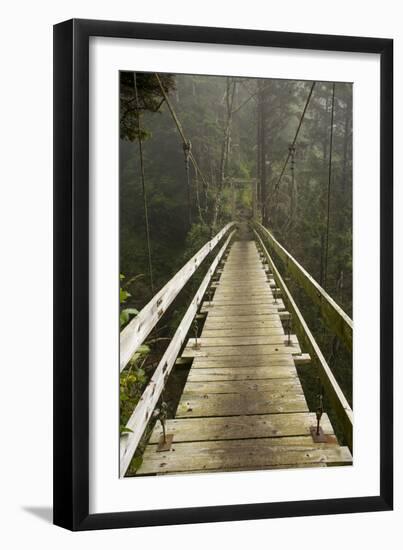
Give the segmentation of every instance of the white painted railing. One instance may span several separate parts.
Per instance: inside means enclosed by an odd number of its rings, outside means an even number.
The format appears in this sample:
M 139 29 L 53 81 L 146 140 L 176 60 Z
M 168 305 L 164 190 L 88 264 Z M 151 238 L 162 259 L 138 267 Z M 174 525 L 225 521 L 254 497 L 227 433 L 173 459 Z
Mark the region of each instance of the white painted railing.
M 269 230 L 261 224 L 256 222 L 255 227 L 262 238 L 268 243 L 270 247 L 283 262 L 287 270 L 304 289 L 308 295 L 319 307 L 321 312 L 321 316 L 328 326 L 331 331 L 337 335 L 348 350 L 352 351 L 353 327 L 353 321 L 333 299 L 304 268 L 274 237 Z
M 139 313 L 122 331 L 120 335 L 120 372 L 124 369 L 133 355 L 166 311 L 170 305 L 206 257 L 217 245 L 235 224 L 231 222 L 224 227 L 215 237 L 204 245 L 175 275 L 153 298 Z

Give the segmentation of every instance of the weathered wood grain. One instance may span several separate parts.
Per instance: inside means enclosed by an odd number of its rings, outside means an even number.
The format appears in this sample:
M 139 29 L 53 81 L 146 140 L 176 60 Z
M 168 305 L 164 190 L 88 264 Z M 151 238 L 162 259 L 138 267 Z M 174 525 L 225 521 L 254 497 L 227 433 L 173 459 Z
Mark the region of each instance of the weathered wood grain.
M 229 317 L 246 316 L 276 315 L 280 309 L 284 309 L 284 304 L 282 300 L 278 299 L 276 304 L 263 303 L 247 305 L 214 305 L 214 300 L 211 305 L 206 303 L 201 309 L 202 312 L 206 312 L 212 317 Z
M 168 420 L 166 424 L 167 433 L 175 435 L 173 439 L 174 443 L 193 441 L 209 441 L 233 439 L 294 437 L 299 436 L 310 437 L 310 427 L 316 424 L 316 413 L 289 413 L 287 414 L 277 414 L 250 416 L 217 417 Z M 157 444 L 163 432 L 160 423 L 156 424 L 150 439 L 149 444 Z M 324 414 L 321 421 L 321 427 L 326 435 L 334 435 L 328 416 Z
M 221 367 L 231 367 L 235 368 L 244 367 L 257 367 L 261 366 L 265 367 L 274 366 L 295 366 L 293 354 L 289 352 L 281 355 L 263 355 L 245 354 L 237 356 L 205 357 L 195 357 L 193 360 L 193 365 L 191 371 L 195 369 L 212 367 L 216 368 Z
M 214 302 L 217 303 L 229 304 L 237 300 L 244 299 L 248 303 L 256 301 L 257 299 L 261 301 L 275 299 L 272 294 L 268 294 L 267 290 L 258 293 L 244 292 L 234 292 L 230 293 L 216 292 L 214 295 Z
M 231 472 L 239 472 L 252 471 L 269 470 L 267 469 L 273 470 L 282 469 L 280 470 L 307 468 L 311 469 L 314 468 L 326 468 L 328 464 L 324 463 L 310 463 L 308 464 L 302 463 L 298 464 L 275 465 L 268 467 L 263 465 L 263 466 L 256 465 L 252 467 L 247 465 L 242 467 L 235 467 L 235 466 L 230 469 Z M 173 473 L 188 474 L 193 474 L 206 473 L 206 470 L 193 470 L 190 472 L 167 472 L 168 475 Z M 223 470 L 219 468 L 216 469 L 212 468 L 208 468 L 208 473 L 222 472 Z M 345 466 L 350 464 L 333 464 L 330 466 Z M 158 472 L 158 475 L 164 475 L 164 472 Z
M 268 439 L 254 439 L 181 443 L 173 444 L 170 451 L 165 453 L 155 453 L 155 445 L 151 445 L 147 448 L 139 474 L 156 473 L 203 471 L 213 470 L 228 471 L 239 468 L 255 469 L 262 467 L 269 469 L 273 467 L 302 464 L 307 465 L 311 464 L 324 463 L 328 465 L 348 465 L 352 463 L 351 455 L 347 447 L 340 447 L 336 445 L 319 444 L 313 445 L 309 442 L 309 438 L 296 438 Z
M 285 336 L 284 330 L 280 323 L 280 326 L 258 327 L 253 327 L 247 326 L 235 328 L 226 328 L 223 324 L 220 328 L 210 329 L 203 329 L 202 334 L 202 338 L 226 337 L 253 336 L 267 336 L 282 335 L 284 338 Z
M 273 306 L 278 304 L 278 302 L 275 303 L 275 298 L 267 294 L 259 296 L 253 296 L 253 297 L 241 295 L 235 296 L 228 298 L 223 299 L 215 296 L 212 305 L 215 309 L 218 306 L 223 306 L 232 305 L 236 306 L 243 305 L 261 305 L 263 300 L 265 305 Z
M 192 368 L 188 377 L 188 382 L 215 382 L 222 381 L 239 380 L 243 381 L 248 380 L 260 380 L 262 381 L 277 378 L 297 377 L 298 375 L 294 366 L 286 366 L 258 367 L 216 367 L 212 366 L 211 368 Z
M 176 418 L 191 417 L 225 416 L 236 415 L 252 415 L 297 412 L 308 412 L 306 401 L 302 391 L 298 391 L 298 384 L 295 389 L 291 390 L 286 388 L 273 390 L 269 392 L 251 392 L 247 395 L 233 394 L 210 394 L 206 396 L 197 396 L 191 395 L 183 397 L 178 406 L 176 413 Z
M 227 381 L 201 382 L 187 381 L 183 391 L 183 396 L 192 395 L 205 397 L 214 394 L 235 394 L 259 392 L 263 392 L 267 393 L 281 389 L 282 392 L 295 390 L 299 392 L 302 391 L 298 378 L 292 377 L 284 377 L 264 380 L 240 381 Z
M 264 315 L 256 316 L 252 315 L 219 317 L 213 317 L 208 315 L 203 328 L 216 328 L 221 326 L 228 327 L 238 327 L 242 326 L 259 327 L 282 326 L 280 316 L 270 315 Z
M 230 336 L 232 335 L 208 337 L 203 334 L 203 336 L 197 339 L 197 346 L 201 349 L 206 347 L 243 346 L 261 345 L 270 344 L 278 344 L 287 346 L 292 354 L 294 352 L 293 348 L 298 347 L 298 341 L 296 335 L 290 335 L 290 338 L 283 333 L 277 334 L 273 334 L 265 335 Z M 196 339 L 190 338 L 188 341 L 188 346 L 192 348 L 196 345 Z
M 301 353 L 301 349 L 298 344 L 290 347 L 283 344 L 261 345 L 255 344 L 257 345 L 233 346 L 217 346 L 205 347 L 197 349 L 191 346 L 187 346 L 184 350 L 182 355 L 185 357 L 218 357 L 225 356 L 254 355 L 252 354 L 261 355 L 270 355 L 275 356 L 288 355 L 292 348 L 292 353 L 299 354 Z

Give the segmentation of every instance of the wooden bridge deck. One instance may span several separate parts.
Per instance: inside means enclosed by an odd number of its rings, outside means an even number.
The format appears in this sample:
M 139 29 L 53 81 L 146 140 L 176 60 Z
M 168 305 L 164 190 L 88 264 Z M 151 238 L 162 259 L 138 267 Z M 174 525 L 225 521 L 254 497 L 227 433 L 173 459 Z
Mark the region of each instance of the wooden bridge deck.
M 316 423 L 315 413 L 309 412 L 295 365 L 296 359 L 301 352 L 297 338 L 292 334 L 290 344 L 281 322 L 282 301 L 275 298 L 254 241 L 236 241 L 231 248 L 211 303 L 205 303 L 202 310 L 208 313 L 201 335 L 197 342 L 190 338 L 182 356 L 194 358 L 175 417 L 166 423 L 167 434 L 173 434 L 173 443 L 168 451 L 158 451 L 158 442 L 162 434 L 161 423 L 157 423 L 145 451 L 142 465 L 136 475 L 213 471 L 253 470 L 260 469 L 307 467 L 352 464 L 352 458 L 349 449 L 339 445 L 327 415 L 323 415 L 321 425 L 327 437 L 327 443 L 314 443 L 309 429 Z

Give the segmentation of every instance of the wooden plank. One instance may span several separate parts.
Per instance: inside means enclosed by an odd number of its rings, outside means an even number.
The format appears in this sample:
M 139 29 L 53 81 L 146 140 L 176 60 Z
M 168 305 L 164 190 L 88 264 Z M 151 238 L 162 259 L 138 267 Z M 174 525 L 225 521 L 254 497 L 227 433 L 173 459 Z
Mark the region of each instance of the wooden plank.
M 191 417 L 226 416 L 235 415 L 252 415 L 297 412 L 308 412 L 308 408 L 302 391 L 298 392 L 294 390 L 288 392 L 280 389 L 269 392 L 251 392 L 247 395 L 233 394 L 211 394 L 206 397 L 190 395 L 183 397 L 178 406 L 176 414 L 176 418 Z
M 155 371 L 134 410 L 126 426 L 130 431 L 123 434 L 120 439 L 120 475 L 124 476 L 130 463 L 134 453 L 156 405 L 181 348 L 207 287 L 216 268 L 221 258 L 229 244 L 234 233 L 233 231 L 229 236 L 213 261 L 195 295 L 181 322 L 162 357 Z
M 182 472 L 215 470 L 228 471 L 239 468 L 246 468 L 252 470 L 262 467 L 266 469 L 299 464 L 308 465 L 322 463 L 329 465 L 348 465 L 352 463 L 351 455 L 347 447 L 341 447 L 337 445 L 315 444 L 310 443 L 308 438 L 301 438 L 299 443 L 298 438 L 257 439 L 179 443 L 173 444 L 169 452 L 163 453 L 155 453 L 155 446 L 148 446 L 144 458 L 143 463 L 139 470 L 139 474 Z
M 174 443 L 193 441 L 210 441 L 232 439 L 237 440 L 251 438 L 277 438 L 281 437 L 310 436 L 310 427 L 316 425 L 316 413 L 289 413 L 287 414 L 280 414 L 249 416 L 217 417 L 184 419 L 174 419 L 166 421 L 166 432 L 174 435 Z M 321 420 L 321 427 L 326 435 L 335 435 L 328 417 L 325 413 Z M 161 425 L 158 421 L 153 431 L 149 443 L 156 444 L 163 433 Z
M 258 292 L 238 291 L 224 290 L 216 291 L 213 298 L 214 302 L 219 301 L 227 303 L 231 303 L 232 300 L 240 298 L 244 298 L 250 300 L 256 299 L 256 298 L 265 300 L 274 298 L 272 293 L 268 288 L 264 291 Z
M 216 236 L 202 247 L 176 274 L 153 298 L 123 330 L 120 334 L 120 372 L 124 369 L 130 359 L 165 312 L 178 294 L 206 257 L 216 246 L 234 225 L 234 223 L 230 223 L 225 226 Z
M 245 346 L 273 344 L 283 344 L 288 347 L 290 352 L 293 353 L 293 348 L 298 347 L 298 341 L 296 335 L 290 335 L 290 346 L 288 343 L 288 336 L 283 333 L 278 334 L 263 335 L 231 336 L 206 337 L 205 335 L 197 339 L 197 346 L 201 349 L 206 347 L 241 346 Z M 191 338 L 188 340 L 187 347 L 193 348 L 196 344 L 196 339 Z
M 328 464 L 324 463 L 312 463 L 308 464 L 302 463 L 297 464 L 275 465 L 268 468 L 265 466 L 254 466 L 252 471 L 267 470 L 275 470 L 279 469 L 283 470 L 305 468 L 303 469 L 320 468 L 326 468 Z M 230 472 L 240 472 L 251 471 L 251 466 L 246 465 L 242 467 L 235 467 L 231 468 Z M 206 473 L 206 470 L 193 470 L 190 472 L 176 472 L 178 473 L 191 474 Z M 220 468 L 216 469 L 212 468 L 209 468 L 208 473 L 215 473 L 223 471 Z M 158 471 L 158 475 L 164 475 L 164 474 Z M 338 466 L 338 464 L 332 464 L 332 466 Z M 340 464 L 340 466 L 344 466 L 348 464 Z M 168 475 L 172 473 L 173 472 L 169 472 Z
M 211 357 L 249 355 L 270 355 L 274 356 L 289 355 L 290 351 L 290 347 L 283 344 L 261 345 L 256 344 L 251 346 L 246 345 L 244 346 L 226 346 L 206 347 L 198 349 L 193 348 L 192 346 L 186 347 L 182 355 L 185 357 Z M 291 347 L 292 353 L 299 354 L 301 353 L 301 349 L 298 344 Z
M 301 342 L 305 345 L 312 357 L 314 357 L 318 366 L 318 373 L 324 387 L 326 395 L 329 396 L 338 417 L 343 427 L 343 432 L 350 449 L 352 449 L 353 421 L 353 412 L 339 385 L 301 313 L 285 283 L 266 248 L 259 234 L 255 230 L 255 235 L 267 258 L 275 276 L 277 282 L 284 294 L 288 309 L 293 313 L 293 328 L 296 331 Z
M 221 299 L 230 299 L 241 296 L 254 297 L 258 296 L 261 297 L 270 297 L 274 296 L 272 290 L 269 286 L 256 288 L 253 292 L 247 287 L 231 287 L 230 285 L 226 285 L 219 289 L 216 289 L 212 298 Z
M 273 366 L 271 367 L 219 367 L 191 369 L 188 376 L 188 382 L 199 382 L 241 380 L 264 380 L 278 378 L 297 377 L 298 375 L 294 366 Z
M 227 275 L 223 274 L 220 278 L 220 283 L 223 284 L 227 283 L 229 287 L 233 283 L 235 283 L 245 276 L 245 270 L 243 271 L 240 270 L 239 272 Z M 263 284 L 266 283 L 267 285 L 267 278 L 263 271 L 261 275 L 256 274 L 253 272 L 248 272 L 248 276 L 247 280 L 251 287 L 254 282 Z
M 299 379 L 295 377 L 287 377 L 285 378 L 279 378 L 263 380 L 241 381 L 219 381 L 201 382 L 187 381 L 183 391 L 183 395 L 188 395 L 192 394 L 202 396 L 216 394 L 238 394 L 252 392 L 267 392 L 280 389 L 288 392 L 294 390 L 302 391 L 300 384 Z
M 271 314 L 256 316 L 252 315 L 236 316 L 230 315 L 226 317 L 215 317 L 207 316 L 204 326 L 206 328 L 216 328 L 222 326 L 226 327 L 230 326 L 235 328 L 241 326 L 259 327 L 282 326 L 280 318 L 272 314 Z
M 332 298 L 274 237 L 269 230 L 259 223 L 255 223 L 261 235 L 263 235 L 277 255 L 284 263 L 288 271 L 301 285 L 312 300 L 315 303 L 319 306 L 322 318 L 325 320 L 330 330 L 335 333 L 349 350 L 352 351 L 353 329 L 353 321 Z
M 203 328 L 202 334 L 202 338 L 207 338 L 222 337 L 229 336 L 227 337 L 252 336 L 267 336 L 282 335 L 284 338 L 285 336 L 284 330 L 280 323 L 280 326 L 258 327 L 249 327 L 249 326 L 229 328 L 223 325 L 219 328 L 211 329 L 207 329 Z
M 260 283 L 254 284 L 253 286 L 247 281 L 237 281 L 232 284 L 226 283 L 225 284 L 219 279 L 214 285 L 217 291 L 222 289 L 229 290 L 235 290 L 242 291 L 249 290 L 254 289 L 252 290 L 258 291 L 267 290 L 270 286 L 270 281 L 264 281 Z
M 295 355 L 293 356 L 295 365 L 297 366 L 310 365 L 312 362 L 310 355 L 306 353 L 302 353 L 299 355 Z
M 195 357 L 193 360 L 193 365 L 191 369 L 215 367 L 213 368 L 224 367 L 231 367 L 235 368 L 242 367 L 257 367 L 262 366 L 266 367 L 273 366 L 291 366 L 295 368 L 294 357 L 290 352 L 279 355 L 274 355 L 244 354 L 237 356 L 205 357 Z
M 215 308 L 218 306 L 235 306 L 246 305 L 255 306 L 263 304 L 269 306 L 278 306 L 278 299 L 275 303 L 275 298 L 268 294 L 260 296 L 245 296 L 241 295 L 223 299 L 219 297 L 214 297 L 211 307 Z
M 230 297 L 234 295 L 242 294 L 246 294 L 265 295 L 268 293 L 272 296 L 272 290 L 268 282 L 262 284 L 254 285 L 253 288 L 248 285 L 224 284 L 220 285 L 219 282 L 215 289 L 214 296 L 226 296 Z
M 261 328 L 282 327 L 281 317 L 270 314 L 265 316 L 255 316 L 251 315 L 247 316 L 239 316 L 215 317 L 210 317 L 206 316 L 203 328 L 211 330 L 222 328 L 234 329 L 235 330 L 241 327 Z M 230 319 L 230 322 L 226 322 L 226 319 Z
M 259 277 L 265 277 L 266 272 L 263 266 L 260 262 L 255 262 L 253 266 L 249 263 L 243 261 L 245 260 L 241 257 L 234 262 L 231 268 L 231 261 L 228 259 L 221 273 L 222 277 L 234 276 L 238 276 L 243 274 L 246 270 L 252 275 Z
M 214 306 L 214 301 L 211 306 L 205 303 L 200 311 L 204 312 L 208 312 L 209 316 L 214 317 L 221 317 L 240 316 L 247 315 L 249 316 L 254 315 L 258 316 L 263 315 L 273 315 L 277 314 L 279 309 L 284 309 L 284 304 L 281 300 L 277 300 L 277 305 L 268 305 L 264 304 L 256 305 L 239 305 L 241 306 L 234 305 L 232 306 L 228 305 L 222 306 L 220 305 Z

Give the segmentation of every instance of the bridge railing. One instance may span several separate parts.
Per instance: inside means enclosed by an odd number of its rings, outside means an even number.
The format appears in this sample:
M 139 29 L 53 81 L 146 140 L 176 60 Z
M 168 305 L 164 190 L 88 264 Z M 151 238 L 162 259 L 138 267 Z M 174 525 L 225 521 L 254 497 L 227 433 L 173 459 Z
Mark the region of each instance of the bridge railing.
M 325 391 L 331 402 L 334 410 L 343 428 L 343 435 L 348 445 L 352 451 L 353 437 L 353 412 L 318 345 L 306 322 L 299 309 L 265 245 L 261 234 L 265 235 L 269 234 L 271 238 L 270 243 L 274 240 L 270 233 L 260 224 L 256 224 L 257 226 L 254 231 L 258 245 L 266 258 L 277 285 L 281 291 L 283 300 L 289 312 L 292 316 L 293 328 L 297 335 L 301 345 L 310 353 L 312 359 L 318 366 L 318 372 Z M 277 241 L 276 242 L 287 255 L 288 261 L 288 266 L 297 264 L 303 272 L 302 274 L 298 268 L 299 280 L 303 277 L 303 273 L 307 273 Z M 320 294 L 323 301 L 327 295 L 324 291 Z M 315 283 L 315 288 L 322 288 L 311 278 Z
M 170 305 L 207 256 L 223 238 L 233 226 L 234 222 L 228 224 L 212 239 L 203 246 L 168 282 L 124 329 L 120 332 L 120 372 L 124 369 L 134 354 L 154 327 L 165 313 Z
M 214 273 L 233 236 L 235 223 L 232 222 L 224 227 L 213 239 L 204 245 L 140 312 L 121 333 L 121 356 L 120 369 L 122 370 L 158 321 L 204 259 L 229 232 L 229 234 L 208 270 L 192 301 L 143 393 L 126 425 L 127 431 L 120 436 L 120 477 L 124 476 L 129 466 L 137 447 L 161 395 L 163 389 L 180 351 Z M 124 355 L 122 360 L 122 350 Z
M 283 262 L 287 270 L 293 277 L 304 289 L 313 302 L 319 306 L 322 317 L 331 331 L 338 336 L 340 340 L 349 351 L 352 351 L 353 321 L 332 298 L 299 263 L 274 237 L 270 231 L 261 224 L 256 221 L 255 226 L 258 232 L 276 254 Z

